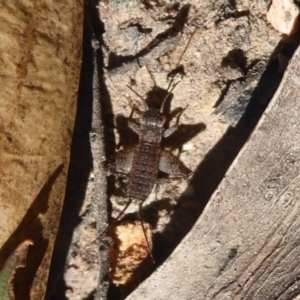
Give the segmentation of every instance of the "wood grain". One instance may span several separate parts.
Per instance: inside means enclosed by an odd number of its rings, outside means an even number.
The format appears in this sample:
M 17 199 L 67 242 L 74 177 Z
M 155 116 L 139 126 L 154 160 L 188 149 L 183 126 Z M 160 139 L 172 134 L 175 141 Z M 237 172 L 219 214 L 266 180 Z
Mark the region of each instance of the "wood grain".
M 292 299 L 300 293 L 300 233 L 300 195 L 300 123 L 299 119 L 300 107 L 300 48 L 298 48 L 291 61 L 280 86 L 249 140 L 243 148 L 210 200 L 204 212 L 188 235 L 165 263 L 147 280 L 127 298 L 128 300 L 139 299 L 262 299 Z

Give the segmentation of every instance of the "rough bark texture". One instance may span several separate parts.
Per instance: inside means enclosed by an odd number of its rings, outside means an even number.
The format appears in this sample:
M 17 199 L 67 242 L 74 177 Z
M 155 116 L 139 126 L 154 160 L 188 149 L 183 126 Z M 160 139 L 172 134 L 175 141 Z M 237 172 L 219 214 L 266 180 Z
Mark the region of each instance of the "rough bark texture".
M 300 159 L 300 124 L 299 120 L 300 104 L 300 48 L 298 48 L 275 95 L 250 139 L 244 147 L 209 202 L 204 212 L 189 234 L 162 267 L 127 298 L 128 300 L 139 299 L 254 299 L 292 299 L 300 293 L 299 283 L 300 273 L 299 261 L 300 253 L 300 240 L 299 236 L 300 226 Z
M 181 149 L 180 159 L 194 172 L 190 183 L 177 181 L 161 183 L 143 205 L 143 219 L 151 225 L 153 236 L 153 255 L 157 264 L 147 269 L 135 284 L 141 281 L 168 257 L 193 226 L 234 159 L 250 135 L 279 84 L 283 71 L 297 41 L 280 41 L 280 36 L 267 22 L 265 18 L 270 1 L 252 0 L 220 1 L 192 1 L 102 1 L 96 4 L 91 17 L 96 36 L 97 28 L 104 29 L 101 46 L 103 54 L 103 72 L 99 78 L 101 122 L 104 144 L 99 141 L 99 149 L 109 157 L 122 146 L 126 148 L 136 146 L 137 136 L 129 130 L 127 119 L 130 114 L 130 99 L 143 109 L 141 100 L 125 86 L 129 85 L 152 104 L 159 104 L 166 94 L 169 81 L 168 74 L 176 68 L 178 72 L 175 82 L 183 75 L 180 83 L 175 89 L 167 107 L 170 112 L 179 107 L 187 107 L 182 117 L 178 133 L 164 141 L 164 146 L 172 151 Z M 65 214 L 65 225 L 73 224 L 73 229 L 83 220 L 78 227 L 80 233 L 73 240 L 69 254 L 70 258 L 65 276 L 68 287 L 63 282 L 59 291 L 52 299 L 63 297 L 67 288 L 67 299 L 80 299 L 91 297 L 98 281 L 99 260 L 90 254 L 91 229 L 96 224 L 90 221 L 90 208 L 98 206 L 90 201 L 104 201 L 104 196 L 94 198 L 95 181 L 90 169 L 100 163 L 98 159 L 92 158 L 90 145 L 94 145 L 93 136 L 88 140 L 91 129 L 92 103 L 89 96 L 92 85 L 85 82 L 91 69 L 86 68 L 82 74 L 82 81 L 77 135 L 73 143 L 74 157 L 71 167 Z M 209 253 L 216 254 L 215 258 L 202 258 L 197 251 L 198 245 L 192 245 L 178 261 L 167 268 L 168 272 L 150 282 L 149 289 L 146 282 L 137 292 L 141 299 L 153 299 L 160 296 L 156 294 L 165 285 L 165 299 L 176 297 L 201 299 L 197 286 L 200 276 L 212 276 L 200 284 L 207 298 L 211 297 L 209 288 L 217 281 L 219 274 L 224 274 L 243 249 L 242 237 L 236 234 L 237 240 L 223 247 L 218 238 L 209 239 Z M 108 194 L 111 205 L 111 216 L 115 217 L 127 201 L 123 181 L 108 176 Z M 102 267 L 95 299 L 123 299 L 130 291 L 125 288 L 117 289 L 104 283 L 106 269 Z M 131 204 L 125 217 L 135 221 L 137 206 Z M 215 219 L 208 219 L 212 231 L 220 220 L 222 211 L 218 210 Z M 223 116 L 227 114 L 229 119 L 213 114 L 224 98 L 228 100 L 221 108 Z M 201 244 L 201 240 L 210 237 L 206 230 L 194 242 Z M 84 65 L 91 64 L 92 52 L 85 57 Z M 252 211 L 251 200 L 240 209 Z M 244 226 L 250 227 L 251 213 L 244 220 Z M 61 239 L 71 235 L 72 229 L 61 235 Z M 195 267 L 205 261 L 207 265 L 200 270 Z M 197 28 L 186 51 L 184 51 L 195 28 Z M 239 187 L 241 178 L 237 177 L 233 180 Z M 236 125 L 233 130 L 223 120 Z M 242 105 L 234 103 L 235 98 L 241 99 Z M 225 239 L 227 231 L 221 231 L 221 237 Z M 228 199 L 229 203 L 234 206 L 239 204 Z M 106 203 L 101 203 L 101 208 L 106 209 Z M 260 222 L 267 222 L 267 218 L 261 218 Z M 105 181 L 101 180 L 100 185 L 105 187 Z M 189 291 L 198 290 L 192 296 Z M 185 270 L 180 273 L 179 265 Z M 80 212 L 83 199 L 85 204 Z M 207 217 L 205 212 L 201 222 Z M 240 171 L 246 169 L 243 164 Z M 217 261 L 219 269 L 214 266 Z M 224 299 L 226 293 L 219 298 Z M 93 230 L 93 236 L 98 234 Z
M 91 140 L 92 151 L 93 157 L 95 178 L 94 183 L 92 213 L 94 211 L 92 220 L 97 223 L 97 233 L 96 238 L 99 239 L 99 233 L 101 233 L 107 228 L 108 224 L 107 193 L 106 177 L 103 168 L 101 168 L 101 162 L 105 153 L 103 145 L 104 141 L 103 136 L 103 127 L 101 117 L 102 113 L 101 104 L 101 99 L 99 82 L 98 61 L 99 51 L 100 45 L 95 39 L 91 41 L 94 52 L 94 62 L 93 85 L 93 110 Z M 99 277 L 98 287 L 94 299 L 97 300 L 106 299 L 109 284 L 107 280 L 107 276 L 109 269 L 108 244 L 106 244 L 104 239 L 100 239 L 97 250 L 100 251 L 100 271 L 97 264 L 93 264 Z
M 108 225 L 106 177 L 101 164 L 105 157 L 105 148 L 103 141 L 103 136 L 101 94 L 101 87 L 99 83 L 100 78 L 98 62 L 101 58 L 98 42 L 92 39 L 93 33 L 90 26 L 86 26 L 83 45 L 84 53 L 83 57 L 84 63 L 81 72 L 81 83 L 79 92 L 78 109 L 72 147 L 72 153 L 68 181 L 68 185 L 60 230 L 57 238 L 47 294 L 47 299 L 60 299 L 66 297 L 72 299 L 85 299 L 94 293 L 99 281 L 100 289 L 96 291 L 95 299 L 106 299 L 107 291 L 109 284 L 106 279 L 109 271 L 108 255 L 109 239 L 99 239 L 99 235 Z

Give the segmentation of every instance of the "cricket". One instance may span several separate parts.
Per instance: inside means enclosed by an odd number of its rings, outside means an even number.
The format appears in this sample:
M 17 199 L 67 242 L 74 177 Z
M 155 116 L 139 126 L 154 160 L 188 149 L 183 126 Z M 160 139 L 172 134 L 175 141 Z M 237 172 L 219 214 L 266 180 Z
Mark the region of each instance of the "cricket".
M 128 84 L 127 87 L 142 100 L 143 110 L 135 104 L 130 103 L 131 109 L 131 113 L 128 119 L 128 127 L 138 135 L 138 143 L 135 147 L 120 149 L 114 156 L 114 162 L 107 161 L 107 165 L 117 173 L 122 171 L 129 170 L 126 190 L 126 194 L 128 201 L 122 210 L 112 223 L 101 235 L 109 230 L 122 216 L 133 201 L 138 201 L 138 214 L 147 244 L 149 254 L 154 262 L 146 235 L 144 225 L 141 216 L 142 206 L 149 196 L 157 182 L 157 177 L 159 170 L 170 175 L 185 179 L 188 179 L 192 174 L 191 170 L 187 168 L 179 158 L 170 151 L 162 148 L 162 140 L 172 135 L 178 128 L 180 116 L 186 108 L 177 108 L 178 111 L 175 125 L 168 128 L 164 127 L 166 122 L 171 116 L 164 114 L 164 107 L 174 88 L 178 85 L 180 81 L 173 83 L 175 75 L 173 75 L 168 86 L 166 95 L 158 108 L 149 107 L 145 99 L 132 88 Z M 177 68 L 196 30 L 194 30 L 175 68 Z M 136 119 L 132 118 L 135 114 L 139 117 Z

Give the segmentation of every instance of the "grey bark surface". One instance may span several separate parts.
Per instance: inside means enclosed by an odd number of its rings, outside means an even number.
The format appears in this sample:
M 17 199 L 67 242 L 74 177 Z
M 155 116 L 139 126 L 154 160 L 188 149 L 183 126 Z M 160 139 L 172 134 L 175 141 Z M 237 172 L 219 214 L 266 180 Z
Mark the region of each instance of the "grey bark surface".
M 78 108 L 72 146 L 72 151 L 67 190 L 60 230 L 57 240 L 56 249 L 54 256 L 48 294 L 46 299 L 74 299 L 78 300 L 87 299 L 95 293 L 95 299 L 106 299 L 109 284 L 106 278 L 109 268 L 108 257 L 109 239 L 99 239 L 99 234 L 108 226 L 107 197 L 107 182 L 106 175 L 100 164 L 105 158 L 104 132 L 101 114 L 102 114 L 100 85 L 101 75 L 98 71 L 99 56 L 99 45 L 92 38 L 91 26 L 86 26 L 84 42 L 84 62 L 81 73 L 81 85 L 79 91 Z M 101 286 L 101 290 L 96 290 L 97 285 Z
M 93 86 L 93 111 L 91 137 L 91 146 L 94 164 L 93 168 L 95 173 L 94 182 L 93 205 L 94 216 L 97 223 L 98 234 L 102 232 L 108 227 L 108 217 L 107 196 L 106 192 L 107 188 L 106 179 L 106 174 L 101 166 L 101 162 L 105 154 L 103 143 L 103 126 L 101 120 L 101 110 L 99 78 L 97 56 L 99 48 L 98 42 L 95 39 L 91 41 L 94 52 L 94 63 Z M 100 263 L 99 282 L 93 299 L 98 300 L 107 299 L 107 295 L 109 284 L 105 278 L 109 271 L 108 248 L 109 244 L 107 243 L 106 239 L 97 237 L 99 241 Z
M 73 232 L 72 243 L 68 253 L 65 275 L 65 280 L 68 286 L 73 287 L 67 291 L 67 296 L 72 299 L 83 299 L 92 294 L 96 286 L 101 286 L 101 289 L 97 289 L 95 293 L 95 300 L 106 299 L 107 292 L 109 284 L 105 278 L 109 270 L 108 252 L 109 244 L 109 238 L 104 238 L 100 239 L 99 235 L 108 225 L 107 196 L 107 184 L 106 175 L 101 165 L 105 155 L 103 140 L 103 128 L 101 114 L 101 98 L 99 82 L 98 61 L 99 44 L 96 40 L 92 39 L 93 70 L 92 79 L 92 108 L 91 127 L 89 137 L 93 164 L 85 194 L 85 198 L 81 208 L 80 215 L 82 219 Z
M 281 84 L 251 137 L 241 151 L 207 205 L 204 212 L 190 232 L 166 262 L 149 278 L 136 289 L 127 299 L 131 300 L 138 299 L 252 299 L 294 299 L 300 292 L 299 280 L 300 276 L 300 234 L 300 195 L 300 123 L 299 119 L 300 107 L 300 48 L 298 48 L 292 59 Z

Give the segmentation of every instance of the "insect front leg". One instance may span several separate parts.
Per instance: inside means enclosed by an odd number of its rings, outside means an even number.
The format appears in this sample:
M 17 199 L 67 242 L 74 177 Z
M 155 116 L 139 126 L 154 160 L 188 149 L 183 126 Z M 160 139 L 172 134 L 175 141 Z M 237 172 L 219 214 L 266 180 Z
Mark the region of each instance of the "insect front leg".
M 143 111 L 139 110 L 139 108 L 137 106 L 133 105 L 131 106 L 132 110 L 128 120 L 128 126 L 136 133 L 137 133 L 140 137 L 141 133 L 140 125 L 136 123 L 133 119 L 134 112 L 135 113 L 137 113 L 139 117 L 143 117 L 144 113 Z
M 192 174 L 191 170 L 186 167 L 181 160 L 169 151 L 165 150 L 162 150 L 159 163 L 159 170 L 168 174 L 177 176 L 187 178 Z
M 174 125 L 170 127 L 166 130 L 164 131 L 163 136 L 165 138 L 169 137 L 172 134 L 177 130 L 179 125 L 179 121 L 180 117 L 187 107 L 183 108 L 182 107 L 178 114 L 175 125 Z
M 165 138 L 169 137 L 169 136 L 175 132 L 178 128 L 178 124 L 176 124 L 170 127 L 166 130 L 164 131 L 163 136 Z
M 131 112 L 129 118 L 129 119 L 133 119 L 132 118 L 135 112 L 141 119 L 143 117 L 144 113 L 144 111 L 140 110 L 134 103 L 133 105 L 130 101 Z
M 128 122 L 128 126 L 136 133 L 140 136 L 141 134 L 141 130 L 139 124 L 135 123 L 133 120 L 129 119 Z

